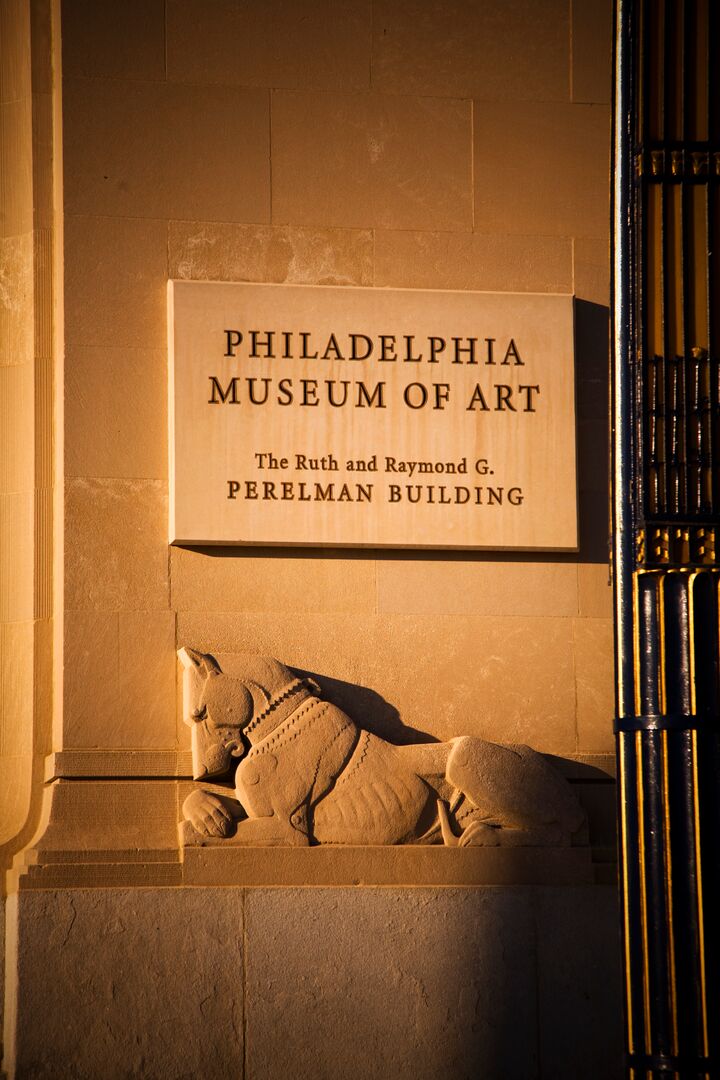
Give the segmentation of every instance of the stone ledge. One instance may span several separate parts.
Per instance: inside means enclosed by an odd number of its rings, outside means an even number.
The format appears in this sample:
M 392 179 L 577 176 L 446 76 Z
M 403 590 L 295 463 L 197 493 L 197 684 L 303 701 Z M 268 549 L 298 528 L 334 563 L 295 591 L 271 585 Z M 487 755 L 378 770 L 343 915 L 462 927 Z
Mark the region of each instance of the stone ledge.
M 179 863 L 162 862 L 91 863 L 55 863 L 14 868 L 7 873 L 7 894 L 39 890 L 77 888 L 117 888 L 178 886 L 182 884 L 182 869 Z
M 406 846 L 390 847 L 248 848 L 208 847 L 184 848 L 182 854 L 184 883 L 191 885 L 330 885 L 467 886 L 551 884 L 590 884 L 595 882 L 590 848 L 475 848 L 453 849 L 438 847 Z
M 104 749 L 100 750 L 74 750 L 60 751 L 47 756 L 45 760 L 45 782 L 61 779 L 155 778 L 159 779 L 192 778 L 192 763 L 190 751 L 181 751 L 154 749 L 135 749 L 115 750 Z
M 214 886 L 247 887 L 280 886 L 330 886 L 471 887 L 537 885 L 560 886 L 594 884 L 599 878 L 590 847 L 558 848 L 476 848 L 454 849 L 418 846 L 282 848 L 210 846 L 184 849 L 178 862 L 167 859 L 138 860 L 137 853 L 110 851 L 87 851 L 85 861 L 53 858 L 41 862 L 34 856 L 11 872 L 8 879 L 9 892 L 61 888 L 102 888 L 128 886 Z

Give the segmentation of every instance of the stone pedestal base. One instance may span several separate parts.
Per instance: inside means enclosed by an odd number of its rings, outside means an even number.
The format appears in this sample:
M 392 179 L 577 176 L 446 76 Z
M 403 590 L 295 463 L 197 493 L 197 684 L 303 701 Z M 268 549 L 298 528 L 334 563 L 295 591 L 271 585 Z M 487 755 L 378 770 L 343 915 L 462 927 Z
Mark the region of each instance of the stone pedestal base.
M 226 887 L 29 889 L 7 899 L 9 994 L 6 1011 L 6 1068 L 10 1077 L 94 1080 L 133 1077 L 277 1080 L 366 1080 L 383 1077 L 412 1080 L 571 1078 L 606 1080 L 620 1076 L 620 989 L 615 888 L 601 885 L 489 887 Z

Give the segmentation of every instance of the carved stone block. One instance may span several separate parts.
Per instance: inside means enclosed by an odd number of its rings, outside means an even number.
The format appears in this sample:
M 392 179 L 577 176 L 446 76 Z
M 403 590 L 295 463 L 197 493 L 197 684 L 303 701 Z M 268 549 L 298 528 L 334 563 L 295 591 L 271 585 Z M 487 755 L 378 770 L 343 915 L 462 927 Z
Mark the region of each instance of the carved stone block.
M 584 822 L 584 813 L 566 781 L 540 754 L 525 745 L 501 745 L 465 735 L 443 742 L 395 745 L 358 726 L 343 710 L 321 698 L 319 685 L 270 657 L 248 655 L 241 658 L 241 674 L 224 674 L 213 657 L 186 647 L 178 651 L 184 669 L 184 718 L 192 732 L 193 773 L 198 785 L 183 803 L 182 843 L 299 846 L 314 844 L 378 845 L 408 844 L 483 845 L 566 845 Z

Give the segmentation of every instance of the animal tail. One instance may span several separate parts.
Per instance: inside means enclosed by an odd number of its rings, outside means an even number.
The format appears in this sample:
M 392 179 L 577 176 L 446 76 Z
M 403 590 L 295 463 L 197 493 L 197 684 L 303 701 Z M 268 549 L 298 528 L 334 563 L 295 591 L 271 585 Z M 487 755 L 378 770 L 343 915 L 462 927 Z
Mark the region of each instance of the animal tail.
M 459 838 L 453 833 L 447 808 L 444 801 L 438 798 L 437 803 L 438 815 L 443 839 L 445 846 L 452 847 L 458 846 L 459 842 Z

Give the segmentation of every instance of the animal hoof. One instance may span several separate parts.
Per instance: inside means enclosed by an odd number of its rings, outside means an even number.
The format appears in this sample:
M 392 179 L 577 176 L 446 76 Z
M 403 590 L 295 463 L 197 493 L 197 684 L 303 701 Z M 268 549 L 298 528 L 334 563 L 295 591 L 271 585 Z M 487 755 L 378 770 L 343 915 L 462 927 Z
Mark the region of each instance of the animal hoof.
M 460 838 L 459 843 L 459 847 L 474 846 L 498 846 L 500 841 L 498 828 L 479 822 L 475 822 L 467 827 Z

